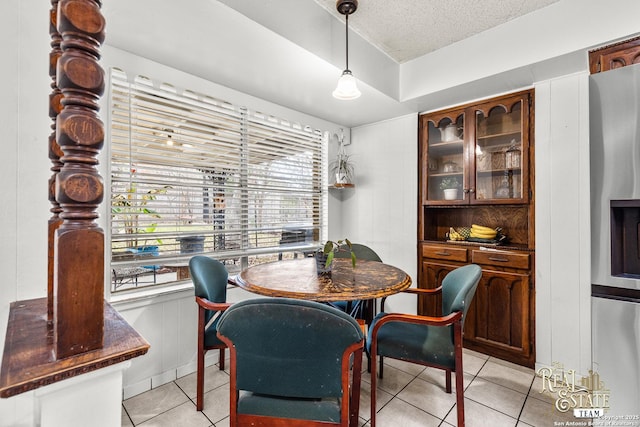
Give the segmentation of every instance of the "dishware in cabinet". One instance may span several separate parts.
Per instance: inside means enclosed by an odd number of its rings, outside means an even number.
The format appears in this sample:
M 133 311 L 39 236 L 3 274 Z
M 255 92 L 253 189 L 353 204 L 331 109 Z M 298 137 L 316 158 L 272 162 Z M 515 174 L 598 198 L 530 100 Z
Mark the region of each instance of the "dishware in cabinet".
M 460 203 L 464 201 L 465 197 L 464 189 L 468 163 L 465 158 L 465 115 L 464 110 L 449 110 L 421 117 L 421 149 L 422 165 L 421 170 L 423 182 L 423 200 L 428 200 L 438 203 Z
M 474 175 L 469 189 L 471 202 L 484 203 L 488 201 L 492 203 L 527 203 L 529 199 L 529 174 L 530 94 L 526 92 L 490 101 L 474 107 L 474 129 L 471 147 L 474 161 Z
M 482 102 L 422 115 L 420 121 L 420 140 L 422 199 L 424 205 L 455 204 L 528 203 L 530 196 L 529 180 L 530 97 L 530 90 Z

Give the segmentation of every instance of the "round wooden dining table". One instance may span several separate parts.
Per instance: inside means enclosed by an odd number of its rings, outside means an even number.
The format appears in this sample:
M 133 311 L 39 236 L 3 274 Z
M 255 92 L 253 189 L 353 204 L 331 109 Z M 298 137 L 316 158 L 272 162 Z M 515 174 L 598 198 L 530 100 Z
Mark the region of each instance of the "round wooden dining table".
M 324 302 L 367 300 L 388 296 L 402 291 L 410 287 L 412 282 L 410 276 L 399 268 L 379 262 L 364 260 L 358 260 L 354 269 L 350 259 L 334 259 L 332 265 L 332 271 L 329 277 L 317 275 L 315 257 L 298 259 L 278 261 L 255 265 L 243 270 L 236 279 L 238 285 L 248 291 L 265 296 L 294 298 Z

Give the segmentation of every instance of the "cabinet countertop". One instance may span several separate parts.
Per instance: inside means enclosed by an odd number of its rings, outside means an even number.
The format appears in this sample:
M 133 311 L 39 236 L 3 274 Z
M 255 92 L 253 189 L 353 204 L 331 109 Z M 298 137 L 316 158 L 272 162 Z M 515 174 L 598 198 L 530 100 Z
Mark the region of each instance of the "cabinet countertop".
M 455 241 L 433 240 L 423 240 L 418 243 L 423 244 L 428 244 L 457 246 L 462 247 L 474 249 L 479 249 L 480 247 L 484 247 L 492 249 L 508 251 L 518 251 L 535 252 L 535 250 L 521 245 L 510 245 L 508 244 L 504 245 L 486 244 L 474 242 L 462 241 Z

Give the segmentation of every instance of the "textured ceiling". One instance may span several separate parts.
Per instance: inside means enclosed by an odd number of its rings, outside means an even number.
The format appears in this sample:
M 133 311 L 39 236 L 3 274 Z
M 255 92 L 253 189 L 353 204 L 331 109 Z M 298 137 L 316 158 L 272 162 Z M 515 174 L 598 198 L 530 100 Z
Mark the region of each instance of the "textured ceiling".
M 397 62 L 402 63 L 461 40 L 556 2 L 559 0 L 378 0 L 359 0 L 358 9 L 349 19 L 349 27 Z M 336 0 L 313 0 L 343 21 L 344 17 L 336 12 Z
M 126 66 L 128 72 L 168 79 L 172 71 L 158 73 L 143 61 L 130 61 L 127 52 L 219 85 L 216 95 L 235 103 L 238 93 L 256 97 L 258 108 L 268 108 L 261 102 L 266 101 L 312 117 L 311 121 L 300 119 L 305 123 L 315 123 L 319 119 L 350 128 L 408 114 L 442 108 L 531 86 L 535 82 L 588 69 L 585 51 L 605 40 L 613 40 L 638 31 L 637 18 L 640 7 L 638 0 L 628 0 L 630 12 L 622 15 L 600 0 L 498 0 L 466 1 L 467 8 L 462 7 L 462 0 L 359 0 L 359 8 L 350 20 L 350 27 L 382 44 L 407 43 L 395 60 L 385 53 L 354 33 L 350 40 L 350 60 L 362 94 L 361 98 L 346 102 L 330 96 L 344 67 L 344 18 L 335 11 L 335 0 L 187 0 L 188 6 L 174 0 L 108 0 L 102 5 L 108 28 L 106 44 L 112 49 L 103 58 L 108 66 Z M 491 10 L 500 10 L 501 19 L 496 19 Z M 447 10 L 438 9 L 438 4 L 447 2 Z M 420 18 L 423 10 L 432 11 Z

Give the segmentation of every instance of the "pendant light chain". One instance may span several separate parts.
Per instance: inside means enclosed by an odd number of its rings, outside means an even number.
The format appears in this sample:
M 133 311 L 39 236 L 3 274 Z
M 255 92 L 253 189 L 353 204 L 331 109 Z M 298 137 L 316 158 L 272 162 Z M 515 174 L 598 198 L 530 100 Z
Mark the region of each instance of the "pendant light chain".
M 349 13 L 345 14 L 346 23 L 345 27 L 346 29 L 345 33 L 346 45 L 346 70 L 349 70 L 349 48 L 348 29 L 348 21 Z

